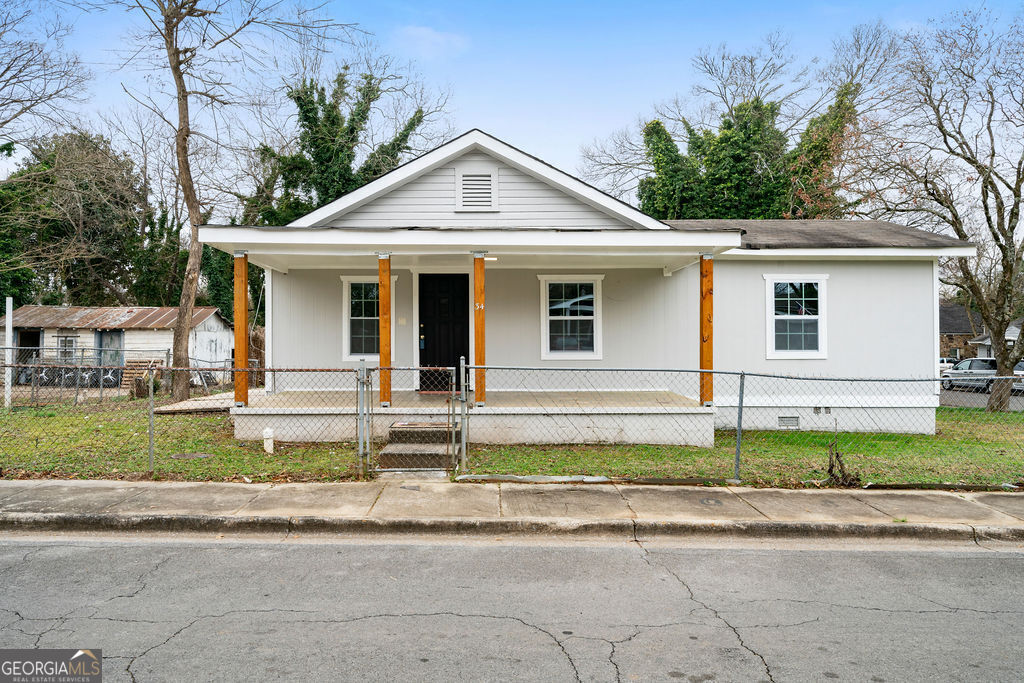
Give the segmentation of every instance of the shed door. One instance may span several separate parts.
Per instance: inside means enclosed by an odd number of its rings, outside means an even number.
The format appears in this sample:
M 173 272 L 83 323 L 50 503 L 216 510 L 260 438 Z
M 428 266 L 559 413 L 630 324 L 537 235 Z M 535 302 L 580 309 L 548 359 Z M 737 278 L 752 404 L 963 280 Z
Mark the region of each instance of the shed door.
M 103 330 L 98 332 L 99 364 L 103 366 L 124 366 L 123 340 L 123 330 Z

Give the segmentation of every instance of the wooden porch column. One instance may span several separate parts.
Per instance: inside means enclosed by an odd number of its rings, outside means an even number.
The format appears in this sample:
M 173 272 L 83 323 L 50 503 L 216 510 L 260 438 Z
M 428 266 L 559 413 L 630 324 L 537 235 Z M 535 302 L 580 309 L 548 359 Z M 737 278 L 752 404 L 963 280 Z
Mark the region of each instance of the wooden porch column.
M 485 320 L 485 252 L 474 252 L 474 340 L 475 348 L 473 365 L 482 366 L 486 365 Z M 486 385 L 485 370 L 479 369 L 475 370 L 474 393 L 474 400 L 477 405 L 484 405 L 486 400 Z
M 391 298 L 391 274 L 390 253 L 380 252 L 378 256 L 378 269 L 379 285 L 378 290 L 379 334 L 379 354 L 380 382 L 379 390 L 381 406 L 386 407 L 390 406 L 391 400 L 391 373 L 389 369 L 392 365 L 391 356 L 391 327 L 392 323 Z
M 702 254 L 700 258 L 700 266 L 699 270 L 700 284 L 699 288 L 700 294 L 699 312 L 700 324 L 699 369 L 704 370 L 713 370 L 713 260 L 711 254 Z M 701 373 L 699 382 L 700 386 L 700 400 L 702 404 L 707 405 L 713 403 L 713 375 L 709 373 Z
M 237 406 L 248 406 L 248 395 L 249 373 L 243 370 L 248 368 L 249 363 L 248 334 L 248 257 L 246 252 L 237 250 L 234 254 L 234 283 L 233 312 L 235 360 L 234 385 L 234 401 Z

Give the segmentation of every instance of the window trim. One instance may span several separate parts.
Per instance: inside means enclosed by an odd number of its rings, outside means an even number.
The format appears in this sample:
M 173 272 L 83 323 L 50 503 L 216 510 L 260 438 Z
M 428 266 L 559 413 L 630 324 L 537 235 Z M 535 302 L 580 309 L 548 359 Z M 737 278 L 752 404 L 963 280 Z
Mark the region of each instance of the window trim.
M 540 351 L 542 360 L 603 360 L 602 309 L 602 283 L 605 274 L 539 274 L 540 296 Z M 550 342 L 548 284 L 557 282 L 564 283 L 591 283 L 594 287 L 594 350 L 589 352 L 581 351 L 550 351 Z
M 777 359 L 824 359 L 828 357 L 827 333 L 827 288 L 828 274 L 811 274 L 791 273 L 789 274 L 764 274 L 765 284 L 765 327 L 766 359 L 772 360 Z M 776 350 L 774 326 L 776 318 L 774 311 L 774 290 L 776 283 L 815 283 L 818 288 L 818 337 L 819 345 L 817 351 L 803 350 Z
M 342 349 L 344 361 L 358 361 L 362 360 L 379 362 L 379 354 L 351 354 L 350 349 L 351 341 L 350 337 L 351 283 L 379 283 L 379 277 L 368 275 L 366 276 L 341 276 L 343 293 L 342 300 L 343 309 L 342 314 Z M 391 275 L 391 310 L 392 314 L 391 335 L 391 347 L 394 353 L 396 333 L 396 283 L 398 279 L 398 275 Z

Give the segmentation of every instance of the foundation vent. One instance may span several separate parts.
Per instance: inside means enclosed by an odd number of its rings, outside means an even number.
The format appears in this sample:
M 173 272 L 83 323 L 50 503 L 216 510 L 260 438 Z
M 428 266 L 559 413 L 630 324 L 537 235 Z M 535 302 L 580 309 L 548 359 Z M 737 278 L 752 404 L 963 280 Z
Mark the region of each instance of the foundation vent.
M 798 416 L 778 416 L 778 425 L 780 429 L 799 429 L 800 423 Z

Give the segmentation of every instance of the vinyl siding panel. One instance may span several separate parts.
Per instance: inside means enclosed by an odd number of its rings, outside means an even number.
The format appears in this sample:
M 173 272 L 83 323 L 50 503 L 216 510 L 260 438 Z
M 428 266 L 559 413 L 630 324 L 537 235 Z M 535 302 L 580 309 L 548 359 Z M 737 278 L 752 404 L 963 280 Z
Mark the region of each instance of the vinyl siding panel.
M 470 153 L 451 164 L 434 170 L 330 222 L 331 226 L 356 228 L 409 227 L 452 227 L 475 228 L 514 227 L 623 228 L 624 224 L 601 211 L 535 178 L 481 153 Z M 456 211 L 456 181 L 459 164 L 485 165 L 495 174 L 499 209 L 495 212 L 472 212 Z

